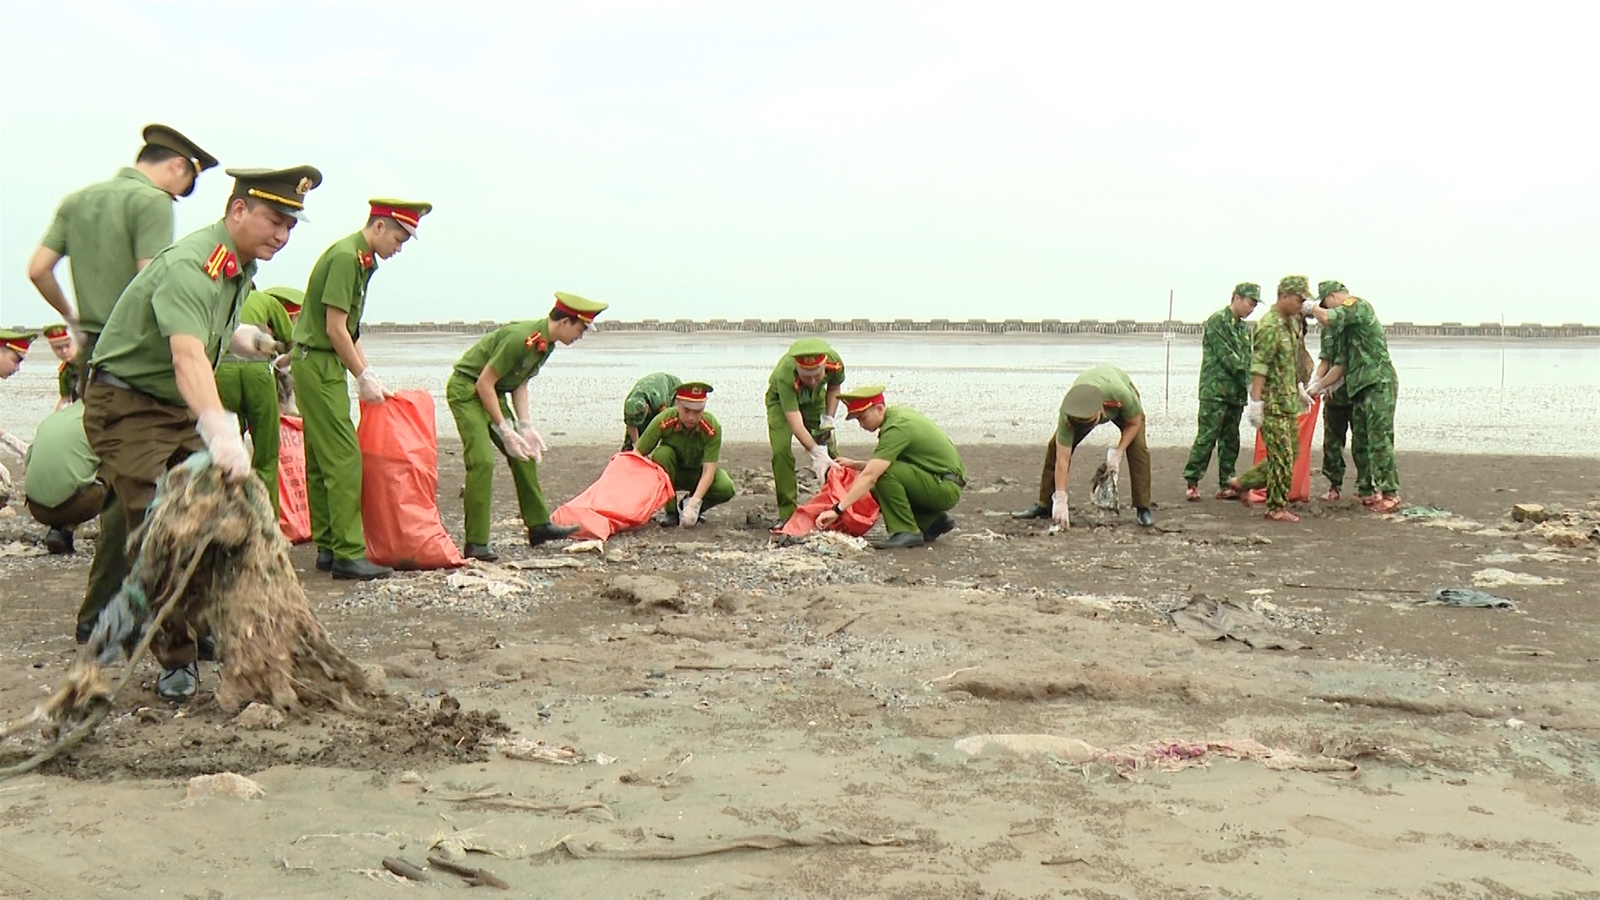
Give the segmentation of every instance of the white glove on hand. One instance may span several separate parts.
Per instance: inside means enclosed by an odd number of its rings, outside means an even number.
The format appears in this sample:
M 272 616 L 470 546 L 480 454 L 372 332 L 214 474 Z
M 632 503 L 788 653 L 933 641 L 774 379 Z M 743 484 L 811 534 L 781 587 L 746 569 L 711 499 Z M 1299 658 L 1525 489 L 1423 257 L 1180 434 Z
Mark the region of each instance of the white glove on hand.
M 496 432 L 500 435 L 502 443 L 507 454 L 515 459 L 525 461 L 533 457 L 533 449 L 526 440 L 513 426 L 510 420 L 503 419 L 493 426 Z
M 1319 377 L 1313 376 L 1310 382 L 1306 384 L 1304 389 L 1305 393 L 1312 397 L 1320 396 L 1324 391 L 1324 387 Z
M 1301 386 L 1298 391 L 1301 408 L 1301 413 L 1309 410 L 1313 404 L 1313 396 L 1306 386 Z
M 827 431 L 835 429 L 835 416 L 825 414 L 820 417 L 819 424 L 819 430 Z
M 547 449 L 547 445 L 538 431 L 530 422 L 518 422 L 517 429 L 519 434 L 528 445 L 530 449 L 530 454 L 535 462 L 542 462 L 542 455 Z
M 239 481 L 251 474 L 250 459 L 242 441 L 239 425 L 235 415 L 220 408 L 202 414 L 197 421 L 197 430 L 211 455 L 213 464 L 222 470 L 225 478 L 231 481 Z
M 362 370 L 357 377 L 358 394 L 362 402 L 371 403 L 382 403 L 389 394 L 370 366 Z
M 255 325 L 243 324 L 236 329 L 230 340 L 229 349 L 234 355 L 249 359 L 268 359 L 282 351 L 276 339 L 270 334 Z
M 1252 427 L 1258 429 L 1262 427 L 1264 419 L 1264 405 L 1262 400 L 1251 400 L 1247 402 L 1245 410 L 1245 420 Z
M 28 450 L 28 445 L 19 438 L 10 433 L 0 433 L 0 443 L 3 443 L 15 453 L 19 459 L 25 458 Z
M 809 451 L 813 471 L 819 482 L 826 482 L 828 470 L 834 465 L 834 461 L 829 455 L 827 447 L 822 444 L 817 444 Z
M 702 505 L 702 500 L 691 496 L 684 499 L 680 508 L 680 525 L 685 527 L 693 526 L 698 523 Z
M 1313 318 L 1313 312 L 1320 304 L 1319 300 L 1311 299 L 1306 299 L 1302 304 L 1301 313 L 1304 318 Z
M 1064 491 L 1056 491 L 1052 496 L 1052 520 L 1063 527 L 1068 527 L 1070 523 L 1070 509 L 1068 499 L 1068 493 Z
M 1108 449 L 1106 457 L 1106 467 L 1109 472 L 1116 472 L 1120 473 L 1120 467 L 1123 456 L 1122 450 L 1116 446 Z

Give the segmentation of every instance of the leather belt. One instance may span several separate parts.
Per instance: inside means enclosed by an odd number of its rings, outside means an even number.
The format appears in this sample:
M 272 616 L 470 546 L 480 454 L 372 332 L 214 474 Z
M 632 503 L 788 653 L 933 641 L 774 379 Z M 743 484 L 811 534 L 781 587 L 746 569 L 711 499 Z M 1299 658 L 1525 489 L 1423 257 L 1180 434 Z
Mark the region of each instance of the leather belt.
M 134 391 L 138 390 L 127 382 L 115 376 L 101 368 L 94 368 L 91 374 L 92 381 L 123 390 Z

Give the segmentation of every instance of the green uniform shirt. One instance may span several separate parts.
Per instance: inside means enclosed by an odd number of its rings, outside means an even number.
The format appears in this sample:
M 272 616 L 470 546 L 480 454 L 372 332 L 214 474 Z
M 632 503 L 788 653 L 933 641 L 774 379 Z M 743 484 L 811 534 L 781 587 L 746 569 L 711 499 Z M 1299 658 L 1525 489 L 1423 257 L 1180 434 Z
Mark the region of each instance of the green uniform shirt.
M 650 423 L 657 413 L 672 405 L 676 389 L 682 384 L 678 377 L 665 373 L 653 373 L 638 380 L 625 399 L 623 420 L 625 425 L 643 430 Z
M 659 413 L 642 432 L 634 449 L 646 457 L 660 445 L 665 445 L 675 451 L 680 466 L 687 469 L 698 469 L 707 463 L 719 463 L 722 438 L 719 422 L 709 412 L 703 413 L 700 424 L 692 430 L 680 419 L 676 408 L 668 408 Z
M 169 339 L 175 335 L 186 335 L 200 340 L 214 369 L 238 324 L 238 316 L 256 270 L 255 262 L 239 266 L 235 250 L 223 220 L 186 236 L 158 253 L 148 266 L 135 277 L 117 303 L 97 343 L 90 366 L 101 368 L 155 399 L 176 406 L 185 405 L 177 387 Z
M 39 424 L 25 458 L 26 471 L 25 490 L 27 498 L 43 507 L 56 507 L 66 502 L 78 491 L 95 482 L 100 461 L 90 447 L 83 424 L 84 404 L 72 404 L 45 417 Z
M 254 325 L 268 330 L 276 340 L 287 343 L 292 342 L 293 323 L 287 311 L 278 299 L 261 291 L 251 291 L 240 308 L 239 320 L 240 324 Z M 267 360 L 245 360 L 230 354 L 227 358 L 232 361 L 268 364 Z
M 335 243 L 326 250 L 314 265 L 310 275 L 302 310 L 293 327 L 293 342 L 302 347 L 327 351 L 334 349 L 327 331 L 327 307 L 338 309 L 347 313 L 347 329 L 353 341 L 360 339 L 360 325 L 368 287 L 377 267 L 377 260 L 361 231 Z
M 908 407 L 886 405 L 883 422 L 878 431 L 878 441 L 872 458 L 907 463 L 938 477 L 953 474 L 965 480 L 966 470 L 957 450 L 948 437 L 925 415 Z
M 1248 398 L 1249 369 L 1251 360 L 1251 342 L 1249 329 L 1244 321 L 1234 316 L 1230 305 L 1211 315 L 1205 322 L 1202 345 L 1203 357 L 1199 383 L 1199 400 L 1218 400 L 1242 406 Z
M 1099 388 L 1103 394 L 1102 421 L 1109 421 L 1121 426 L 1133 418 L 1144 414 L 1137 390 L 1126 372 L 1112 365 L 1105 364 L 1087 369 L 1076 378 L 1073 385 L 1086 384 Z M 1066 402 L 1064 397 L 1058 413 L 1058 425 L 1056 436 L 1057 442 L 1070 447 L 1073 441 L 1074 432 L 1072 423 L 1066 412 Z
M 81 399 L 78 394 L 77 388 L 80 372 L 80 368 L 74 360 L 67 360 L 60 363 L 58 370 L 58 396 L 72 402 Z
M 1251 375 L 1263 375 L 1265 379 L 1262 392 L 1263 411 L 1266 415 L 1297 416 L 1300 411 L 1296 375 L 1299 346 L 1292 323 L 1273 309 L 1264 316 L 1254 333 Z
M 80 327 L 84 332 L 101 333 L 119 296 L 137 274 L 137 260 L 154 258 L 174 238 L 173 198 L 133 167 L 122 168 L 113 179 L 87 187 L 64 198 L 40 245 L 69 259 Z
M 1370 303 L 1352 296 L 1345 305 L 1329 311 L 1328 329 L 1335 335 L 1333 364 L 1344 366 L 1347 391 L 1353 395 L 1370 386 L 1397 381 L 1383 329 Z
M 481 338 L 455 364 L 453 372 L 475 383 L 486 367 L 492 366 L 498 376 L 496 383 L 496 394 L 506 394 L 512 392 L 538 373 L 557 345 L 550 335 L 548 319 L 510 323 Z
M 769 378 L 769 385 L 765 397 L 766 404 L 769 408 L 774 406 L 785 412 L 806 410 L 824 411 L 826 393 L 828 389 L 842 385 L 845 379 L 844 365 L 836 351 L 829 350 L 825 363 L 825 378 L 815 387 L 807 387 L 799 381 L 796 362 L 793 357 L 786 355 L 780 360 Z

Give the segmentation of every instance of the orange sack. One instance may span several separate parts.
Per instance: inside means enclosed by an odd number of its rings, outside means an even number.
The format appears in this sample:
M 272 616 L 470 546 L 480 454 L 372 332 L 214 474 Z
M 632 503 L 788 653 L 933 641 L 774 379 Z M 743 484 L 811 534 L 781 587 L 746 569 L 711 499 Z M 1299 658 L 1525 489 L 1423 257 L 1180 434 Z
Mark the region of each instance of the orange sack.
M 436 569 L 462 566 L 466 562 L 440 521 L 436 497 L 438 481 L 436 424 L 433 399 L 427 391 L 401 391 L 381 403 L 362 403 L 357 435 L 362 457 L 362 514 L 367 558 L 377 564 L 402 569 Z
M 555 525 L 579 527 L 578 537 L 606 540 L 613 534 L 644 525 L 676 495 L 667 473 L 652 461 L 636 452 L 628 451 L 613 455 L 598 479 L 581 493 L 554 511 L 551 520 Z
M 1322 397 L 1313 398 L 1312 406 L 1298 417 L 1298 431 L 1291 485 L 1287 499 L 1288 502 L 1308 502 L 1311 495 L 1311 473 L 1312 457 L 1311 448 L 1321 408 Z M 1259 465 L 1265 461 L 1267 454 L 1263 436 L 1258 429 L 1256 436 L 1254 464 Z M 1265 503 L 1267 492 L 1263 489 L 1255 489 L 1249 492 L 1249 500 L 1255 504 Z
M 285 538 L 292 544 L 303 543 L 311 539 L 310 515 L 306 484 L 306 466 L 303 423 L 298 416 L 280 415 L 278 476 L 280 505 L 279 527 Z
M 859 473 L 843 465 L 831 466 L 823 490 L 799 506 L 780 531 L 783 535 L 796 537 L 805 535 L 816 529 L 816 518 L 846 495 Z M 871 529 L 879 517 L 879 506 L 869 493 L 846 509 L 830 530 L 841 531 L 859 538 Z

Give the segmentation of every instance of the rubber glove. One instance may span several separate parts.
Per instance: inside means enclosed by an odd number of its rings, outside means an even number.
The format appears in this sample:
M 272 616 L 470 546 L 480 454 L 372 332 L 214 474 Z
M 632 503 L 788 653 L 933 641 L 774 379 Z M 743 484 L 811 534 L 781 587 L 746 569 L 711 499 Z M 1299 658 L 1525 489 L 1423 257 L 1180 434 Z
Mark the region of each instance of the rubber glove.
M 819 430 L 824 432 L 833 430 L 835 427 L 835 416 L 825 414 L 820 417 L 819 424 Z
M 542 462 L 542 455 L 547 449 L 547 445 L 538 430 L 529 422 L 518 422 L 517 429 L 519 434 L 528 445 L 530 449 L 530 454 L 535 462 Z
M 494 429 L 500 436 L 507 455 L 515 459 L 525 461 L 533 457 L 533 449 L 522 435 L 514 427 L 510 420 L 503 419 L 494 425 Z
M 1301 313 L 1304 318 L 1313 318 L 1313 312 L 1320 304 L 1319 300 L 1311 299 L 1306 299 L 1303 303 L 1301 309 Z
M 1108 449 L 1106 457 L 1106 467 L 1109 472 L 1113 472 L 1120 473 L 1120 467 L 1123 456 L 1122 450 L 1118 447 L 1113 447 Z
M 1301 386 L 1298 391 L 1301 407 L 1301 412 L 1308 411 L 1313 404 L 1313 395 L 1306 386 Z
M 269 359 L 284 352 L 287 348 L 267 332 L 254 325 L 244 324 L 236 329 L 230 341 L 230 351 L 240 357 L 252 359 Z
M 1264 405 L 1262 400 L 1251 400 L 1247 402 L 1245 410 L 1245 417 L 1246 421 L 1251 427 L 1261 429 L 1264 419 Z
M 237 416 L 219 408 L 201 414 L 197 423 L 197 429 L 211 455 L 213 464 L 222 470 L 225 478 L 231 481 L 239 481 L 251 474 L 250 458 L 243 444 Z
M 1320 377 L 1314 376 L 1310 382 L 1306 384 L 1304 392 L 1310 396 L 1315 397 L 1320 395 L 1325 391 Z
M 1063 527 L 1070 527 L 1070 511 L 1067 491 L 1056 491 L 1052 496 L 1052 520 Z
M 813 471 L 819 482 L 825 483 L 828 471 L 835 463 L 829 455 L 827 447 L 821 444 L 817 444 L 810 450 L 811 464 Z
M 358 394 L 362 402 L 371 403 L 382 403 L 389 394 L 370 366 L 362 370 L 357 377 Z
M 702 505 L 701 499 L 690 496 L 684 499 L 680 508 L 680 526 L 693 526 L 698 523 Z

